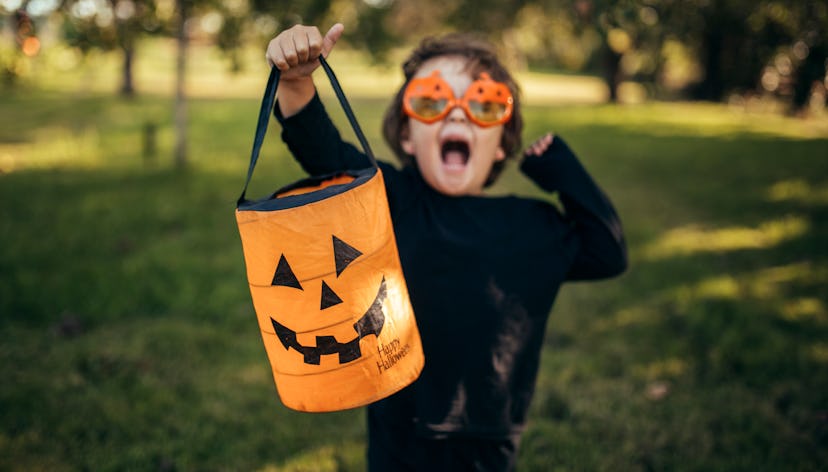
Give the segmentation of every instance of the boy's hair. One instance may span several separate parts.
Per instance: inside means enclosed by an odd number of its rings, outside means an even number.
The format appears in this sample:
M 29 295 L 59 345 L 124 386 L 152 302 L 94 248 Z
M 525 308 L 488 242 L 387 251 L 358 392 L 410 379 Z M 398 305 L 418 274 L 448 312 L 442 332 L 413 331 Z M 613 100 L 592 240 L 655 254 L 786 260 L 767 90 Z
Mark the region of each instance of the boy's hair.
M 415 165 L 414 156 L 406 153 L 401 146 L 400 139 L 408 123 L 408 117 L 403 113 L 402 102 L 405 88 L 424 62 L 435 57 L 457 56 L 467 60 L 466 68 L 474 79 L 482 72 L 487 72 L 493 80 L 506 84 L 514 97 L 513 114 L 509 122 L 505 123 L 500 145 L 506 154 L 506 159 L 495 162 L 484 186 L 492 185 L 502 171 L 506 160 L 516 157 L 521 147 L 521 136 L 523 123 L 520 105 L 519 87 L 504 65 L 498 59 L 492 45 L 476 36 L 465 33 L 454 33 L 439 37 L 430 37 L 423 40 L 402 65 L 405 81 L 386 111 L 383 123 L 383 134 L 387 143 L 404 165 Z

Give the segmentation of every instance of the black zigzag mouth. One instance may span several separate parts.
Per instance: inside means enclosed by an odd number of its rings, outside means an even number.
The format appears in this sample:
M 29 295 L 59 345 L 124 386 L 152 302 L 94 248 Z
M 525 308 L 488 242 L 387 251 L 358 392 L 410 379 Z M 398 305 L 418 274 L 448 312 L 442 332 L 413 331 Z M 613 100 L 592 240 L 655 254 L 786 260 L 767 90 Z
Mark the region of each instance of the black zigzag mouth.
M 335 354 L 339 355 L 339 363 L 344 364 L 359 359 L 362 355 L 359 343 L 362 338 L 372 334 L 378 337 L 382 330 L 385 322 L 385 315 L 382 310 L 383 303 L 387 295 L 387 290 L 385 277 L 383 277 L 375 299 L 363 315 L 353 324 L 353 328 L 357 334 L 356 338 L 344 343 L 338 342 L 334 336 L 316 336 L 316 346 L 305 346 L 299 343 L 295 331 L 281 324 L 271 317 L 271 321 L 277 336 L 286 350 L 293 349 L 303 355 L 305 364 L 320 365 L 321 356 Z

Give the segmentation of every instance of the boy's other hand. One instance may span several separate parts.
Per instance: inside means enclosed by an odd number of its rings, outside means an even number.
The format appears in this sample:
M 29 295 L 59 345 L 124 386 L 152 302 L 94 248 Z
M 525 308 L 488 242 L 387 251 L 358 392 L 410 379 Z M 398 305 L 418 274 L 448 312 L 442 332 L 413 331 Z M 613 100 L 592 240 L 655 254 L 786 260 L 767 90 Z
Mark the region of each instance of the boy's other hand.
M 526 155 L 541 156 L 549 147 L 552 143 L 554 139 L 554 133 L 549 133 L 536 140 L 533 144 L 528 147 L 524 153 Z
M 287 81 L 309 78 L 319 64 L 318 58 L 320 54 L 326 58 L 344 31 L 344 27 L 340 22 L 331 27 L 323 38 L 317 27 L 313 26 L 296 25 L 282 32 L 269 42 L 265 56 L 269 63 L 281 71 L 280 81 Z

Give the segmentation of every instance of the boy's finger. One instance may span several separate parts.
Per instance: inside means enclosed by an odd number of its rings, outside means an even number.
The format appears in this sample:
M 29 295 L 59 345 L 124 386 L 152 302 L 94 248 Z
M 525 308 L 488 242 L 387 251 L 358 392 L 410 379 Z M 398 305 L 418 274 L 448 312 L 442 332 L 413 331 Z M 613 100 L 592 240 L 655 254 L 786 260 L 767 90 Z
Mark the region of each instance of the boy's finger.
M 309 40 L 310 33 L 306 34 L 298 34 L 293 38 L 294 48 L 297 58 L 297 64 L 307 62 L 310 53 Z
M 297 50 L 298 53 L 301 46 L 302 51 L 300 54 L 300 61 L 303 63 L 314 61 L 319 54 L 321 49 L 321 45 L 323 40 L 320 31 L 316 26 L 305 28 L 302 32 L 303 34 L 298 38 L 302 40 L 296 42 Z
M 296 53 L 295 47 L 292 40 L 285 42 L 281 44 L 282 55 L 283 55 L 286 63 L 291 67 L 298 65 L 298 59 Z
M 322 50 L 323 40 L 320 33 L 315 27 L 314 30 L 310 32 L 307 37 L 308 45 L 308 60 L 313 59 L 315 60 L 320 54 Z
M 280 70 L 284 72 L 290 67 L 285 58 L 281 48 L 278 44 L 275 44 L 268 56 L 269 61 Z
M 278 38 L 273 38 L 269 43 L 266 52 L 266 59 L 270 65 L 279 65 L 276 63 L 281 62 L 281 49 L 278 43 Z
M 344 26 L 340 23 L 336 23 L 329 29 L 324 38 L 321 52 L 324 57 L 327 57 L 330 52 L 333 48 L 341 36 L 344 30 Z

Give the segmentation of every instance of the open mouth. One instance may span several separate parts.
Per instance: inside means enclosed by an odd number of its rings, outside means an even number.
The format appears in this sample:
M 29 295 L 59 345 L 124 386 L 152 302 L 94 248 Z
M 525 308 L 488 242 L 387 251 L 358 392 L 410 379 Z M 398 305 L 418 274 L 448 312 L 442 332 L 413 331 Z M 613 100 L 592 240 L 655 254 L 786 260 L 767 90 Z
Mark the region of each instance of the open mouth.
M 443 162 L 447 167 L 460 169 L 465 167 L 468 162 L 470 154 L 469 145 L 466 141 L 450 139 L 445 141 L 441 145 L 441 157 Z

